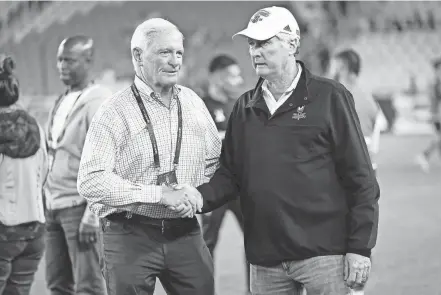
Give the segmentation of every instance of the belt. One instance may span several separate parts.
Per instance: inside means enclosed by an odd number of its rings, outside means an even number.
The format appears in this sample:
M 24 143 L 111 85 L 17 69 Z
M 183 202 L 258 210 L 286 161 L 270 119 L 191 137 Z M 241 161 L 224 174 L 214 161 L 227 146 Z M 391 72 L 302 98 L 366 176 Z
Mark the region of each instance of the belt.
M 116 213 L 110 214 L 104 218 L 111 221 L 122 222 L 129 222 L 132 224 L 139 224 L 146 225 L 154 227 L 161 228 L 162 234 L 167 229 L 180 228 L 187 227 L 185 228 L 197 226 L 198 222 L 196 217 L 190 218 L 175 218 L 163 219 L 153 218 L 141 215 L 135 214 L 129 214 L 126 212 L 122 212 L 120 213 Z

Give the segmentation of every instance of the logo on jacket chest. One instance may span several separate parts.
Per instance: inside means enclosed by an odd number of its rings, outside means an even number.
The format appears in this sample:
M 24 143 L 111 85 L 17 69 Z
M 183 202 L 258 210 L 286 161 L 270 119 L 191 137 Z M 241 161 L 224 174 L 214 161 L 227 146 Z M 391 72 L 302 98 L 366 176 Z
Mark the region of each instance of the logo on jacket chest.
M 293 114 L 292 119 L 300 120 L 301 119 L 305 119 L 306 117 L 306 113 L 304 111 L 305 107 L 304 105 L 302 106 L 297 107 L 297 109 L 295 113 Z

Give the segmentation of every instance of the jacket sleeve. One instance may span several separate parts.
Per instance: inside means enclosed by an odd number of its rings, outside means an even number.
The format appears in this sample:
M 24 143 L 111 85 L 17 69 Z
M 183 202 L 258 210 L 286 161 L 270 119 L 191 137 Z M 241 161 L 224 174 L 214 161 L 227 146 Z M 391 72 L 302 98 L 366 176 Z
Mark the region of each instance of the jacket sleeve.
M 228 125 L 222 145 L 221 153 L 219 161 L 219 167 L 214 174 L 210 181 L 202 185 L 197 188 L 202 195 L 204 200 L 202 211 L 204 213 L 212 211 L 220 207 L 230 201 L 238 197 L 239 193 L 239 188 L 237 175 L 234 172 L 234 144 L 235 138 L 232 131 L 235 129 L 235 119 L 237 112 L 239 101 L 235 106 L 229 119 Z
M 375 246 L 377 237 L 379 211 L 378 202 L 380 195 L 380 189 L 374 173 L 366 144 L 362 133 L 358 116 L 355 109 L 354 100 L 350 92 L 343 87 L 340 88 L 336 87 L 334 91 L 332 104 L 333 108 L 331 112 L 331 129 L 333 145 L 333 151 L 337 174 L 346 192 L 349 210 L 348 217 L 348 231 L 347 252 L 370 257 L 371 249 Z

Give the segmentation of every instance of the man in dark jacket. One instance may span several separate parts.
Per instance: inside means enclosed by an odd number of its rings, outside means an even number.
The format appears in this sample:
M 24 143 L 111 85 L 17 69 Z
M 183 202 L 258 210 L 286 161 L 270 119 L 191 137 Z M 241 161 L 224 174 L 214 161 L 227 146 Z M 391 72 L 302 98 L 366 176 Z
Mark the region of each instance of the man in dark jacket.
M 203 99 L 217 127 L 221 139 L 224 137 L 229 117 L 238 97 L 243 81 L 241 70 L 238 63 L 232 56 L 221 54 L 214 57 L 211 61 L 208 68 L 209 72 L 209 76 L 206 94 Z M 219 232 L 226 212 L 229 210 L 234 214 L 242 230 L 243 230 L 243 219 L 240 207 L 239 199 L 235 199 L 215 210 L 202 216 L 203 232 L 203 236 L 210 253 L 214 258 L 214 250 L 218 241 Z M 246 274 L 246 290 L 249 291 L 249 267 L 246 263 L 247 276 Z
M 378 201 L 380 193 L 351 93 L 340 83 L 313 75 L 296 57 L 300 44 L 300 33 L 296 20 L 288 10 L 277 7 L 272 7 L 259 10 L 253 15 L 246 29 L 238 33 L 247 37 L 253 67 L 260 78 L 255 88 L 242 95 L 238 100 L 230 116 L 220 159 L 220 166 L 209 182 L 197 187 L 204 199 L 203 212 L 210 211 L 239 196 L 244 220 L 244 239 L 247 259 L 251 265 L 251 293 L 256 294 L 301 294 L 303 288 L 310 294 L 342 295 L 350 293 L 350 289 L 361 289 L 367 282 L 371 267 L 370 254 L 376 243 L 378 224 Z

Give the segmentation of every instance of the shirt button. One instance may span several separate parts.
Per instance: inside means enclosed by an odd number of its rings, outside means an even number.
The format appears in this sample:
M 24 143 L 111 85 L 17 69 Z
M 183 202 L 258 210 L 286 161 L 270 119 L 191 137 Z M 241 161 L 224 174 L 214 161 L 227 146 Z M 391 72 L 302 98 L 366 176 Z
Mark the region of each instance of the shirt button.
M 293 103 L 289 103 L 289 106 L 293 106 Z
M 307 99 L 307 97 L 304 97 L 305 102 Z

